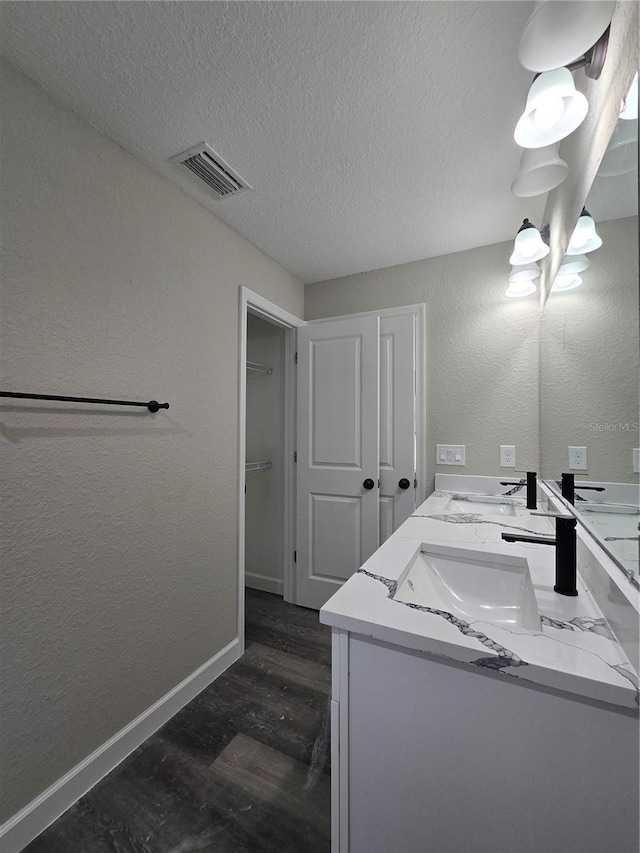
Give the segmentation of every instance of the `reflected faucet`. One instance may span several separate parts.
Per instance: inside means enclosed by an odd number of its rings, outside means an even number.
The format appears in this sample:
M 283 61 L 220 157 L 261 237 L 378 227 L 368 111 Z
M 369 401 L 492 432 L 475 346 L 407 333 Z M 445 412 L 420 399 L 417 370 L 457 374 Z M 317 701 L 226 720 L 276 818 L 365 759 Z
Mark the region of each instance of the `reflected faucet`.
M 502 539 L 507 542 L 519 542 L 550 545 L 555 546 L 555 578 L 554 591 L 560 594 L 568 596 L 577 596 L 576 541 L 576 518 L 572 516 L 553 513 L 532 513 L 542 517 L 556 518 L 556 534 L 555 538 L 502 533 Z
M 535 471 L 526 471 L 527 501 L 526 505 L 527 509 L 537 509 L 537 475 Z M 501 486 L 512 486 L 523 485 L 522 479 L 518 482 L 504 481 L 499 482 Z
M 575 474 L 567 472 L 562 474 L 561 485 L 561 491 L 562 495 L 571 505 L 575 505 L 575 489 L 602 492 L 606 491 L 604 486 L 586 486 L 580 485 L 576 486 L 575 481 Z

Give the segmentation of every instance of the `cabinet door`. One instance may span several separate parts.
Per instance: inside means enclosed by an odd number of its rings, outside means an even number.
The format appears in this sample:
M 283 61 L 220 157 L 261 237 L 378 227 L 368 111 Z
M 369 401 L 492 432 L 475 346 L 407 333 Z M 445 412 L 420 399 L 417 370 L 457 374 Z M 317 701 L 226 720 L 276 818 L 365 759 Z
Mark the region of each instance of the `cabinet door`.
M 380 544 L 386 540 L 416 508 L 416 316 L 414 312 L 381 317 L 380 331 Z
M 298 330 L 297 526 L 296 603 L 318 609 L 369 557 L 379 546 L 379 318 L 373 314 L 359 317 L 332 320 L 302 327 Z

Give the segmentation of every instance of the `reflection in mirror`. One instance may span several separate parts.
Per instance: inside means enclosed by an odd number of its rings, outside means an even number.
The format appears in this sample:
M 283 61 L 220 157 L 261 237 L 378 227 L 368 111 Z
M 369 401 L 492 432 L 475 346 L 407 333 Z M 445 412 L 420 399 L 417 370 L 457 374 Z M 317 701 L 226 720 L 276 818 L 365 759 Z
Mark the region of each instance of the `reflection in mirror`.
M 603 246 L 587 255 L 590 267 L 579 273 L 582 283 L 564 292 L 552 290 L 543 310 L 541 328 L 541 470 L 543 478 L 558 489 L 562 472 L 575 472 L 575 507 L 578 517 L 635 583 L 639 581 L 639 530 L 640 404 L 638 224 L 637 119 L 620 120 L 585 205 L 595 222 Z M 604 491 L 583 490 L 579 486 L 604 486 Z M 570 465 L 569 447 L 586 448 L 575 453 Z

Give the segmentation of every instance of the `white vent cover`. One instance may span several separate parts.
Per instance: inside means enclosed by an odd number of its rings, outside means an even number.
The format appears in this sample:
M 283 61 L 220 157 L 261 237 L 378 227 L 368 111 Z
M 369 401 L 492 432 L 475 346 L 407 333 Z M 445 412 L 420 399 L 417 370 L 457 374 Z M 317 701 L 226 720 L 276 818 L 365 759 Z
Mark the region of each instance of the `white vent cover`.
M 251 189 L 250 185 L 228 166 L 216 152 L 206 142 L 171 158 L 171 161 L 181 165 L 188 169 L 209 187 L 218 199 L 225 199 L 245 189 Z

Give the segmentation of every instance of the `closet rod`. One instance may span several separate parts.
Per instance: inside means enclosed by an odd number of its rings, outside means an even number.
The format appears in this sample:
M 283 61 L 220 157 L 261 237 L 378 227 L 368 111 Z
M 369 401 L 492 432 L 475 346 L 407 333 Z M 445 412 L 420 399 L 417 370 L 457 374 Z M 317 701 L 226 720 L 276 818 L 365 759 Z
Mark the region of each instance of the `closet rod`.
M 248 471 L 268 469 L 272 468 L 272 461 L 257 461 L 255 462 L 247 462 L 245 465 L 245 470 Z
M 270 375 L 273 373 L 273 369 L 254 362 L 248 361 L 246 363 L 246 369 L 255 371 Z
M 106 399 L 42 394 L 36 394 L 0 391 L 0 397 L 6 398 L 56 401 L 97 404 L 145 407 L 151 412 L 154 413 L 161 409 L 169 409 L 169 403 L 160 403 L 156 400 L 152 400 L 147 402 L 127 401 Z

